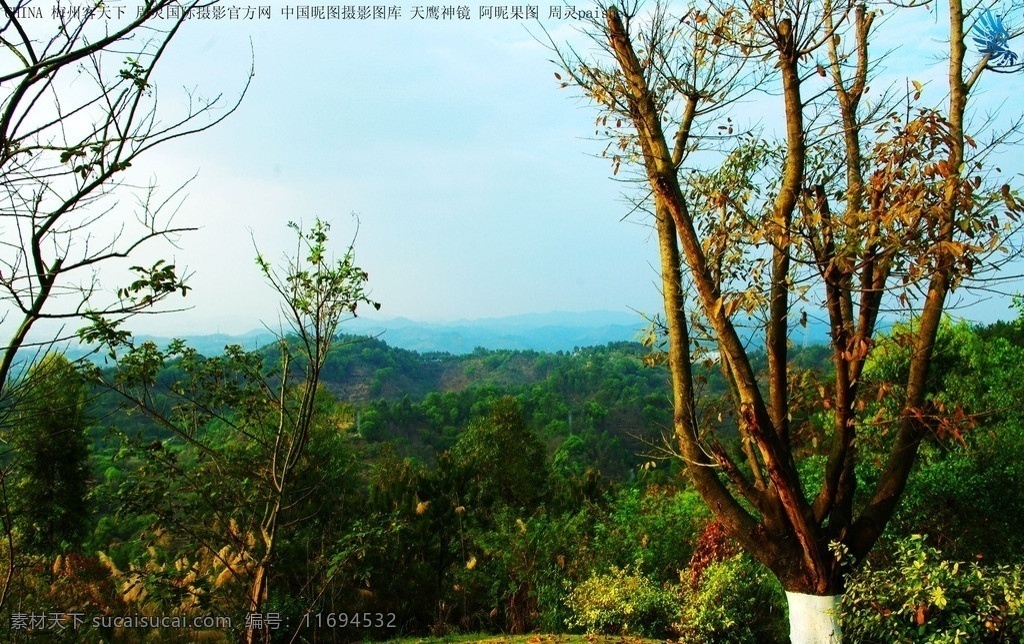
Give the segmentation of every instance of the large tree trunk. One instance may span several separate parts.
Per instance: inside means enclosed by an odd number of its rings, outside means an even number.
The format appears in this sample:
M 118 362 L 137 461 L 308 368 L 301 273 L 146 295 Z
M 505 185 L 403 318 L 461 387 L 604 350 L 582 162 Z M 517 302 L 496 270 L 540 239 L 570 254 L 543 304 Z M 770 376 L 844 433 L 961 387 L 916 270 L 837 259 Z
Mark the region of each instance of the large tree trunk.
M 602 36 L 619 69 L 605 70 L 583 61 L 565 67 L 583 88 L 621 122 L 631 120 L 636 139 L 621 138 L 641 152 L 657 222 L 676 436 L 693 485 L 729 534 L 776 575 L 788 593 L 792 643 L 838 643 L 843 639 L 836 611 L 844 584 L 829 543 L 840 542 L 858 562 L 870 551 L 892 517 L 911 473 L 919 445 L 940 420 L 928 399 L 928 375 L 947 294 L 972 272 L 974 242 L 960 243 L 959 231 L 985 208 L 973 191 L 980 179 L 968 176 L 964 116 L 968 92 L 987 63 L 983 59 L 969 80 L 963 80 L 965 40 L 963 0 L 950 0 L 949 118 L 923 110 L 919 122 L 900 124 L 896 149 L 873 151 L 865 161 L 860 127 L 877 123 L 875 112 L 857 113 L 868 79 L 868 36 L 875 13 L 859 3 L 824 3 L 817 18 L 800 9 L 801 2 L 765 2 L 739 31 L 732 30 L 728 20 L 692 10 L 677 22 L 694 19 L 694 58 L 679 57 L 703 71 L 672 76 L 675 51 L 659 50 L 662 42 L 675 42 L 674 21 L 658 11 L 635 48 L 630 26 L 647 19 L 632 5 L 606 7 Z M 696 118 L 728 103 L 730 76 L 700 84 L 716 74 L 717 41 L 751 36 L 751 41 L 740 44 L 740 56 L 775 58 L 784 101 L 786 130 L 783 163 L 771 211 L 751 211 L 731 198 L 748 190 L 743 180 L 729 180 L 730 187 L 710 199 L 703 183 L 685 184 L 685 156 L 701 147 L 689 137 Z M 912 326 L 913 346 L 896 437 L 868 502 L 855 509 L 858 431 L 874 431 L 862 412 L 871 395 L 860 383 L 873 346 L 883 299 L 895 293 L 902 300 L 917 290 L 923 295 Z M 820 281 L 830 322 L 835 384 L 821 388 L 818 405 L 836 418 L 819 493 L 810 497 L 797 467 L 801 446 L 790 438 L 791 416 L 803 404 L 792 395 L 788 341 L 794 315 L 807 297 L 793 287 L 812 278 Z M 808 168 L 808 140 L 830 135 L 809 134 L 820 114 L 817 95 L 805 100 L 801 90 L 816 50 L 828 44 L 846 156 L 845 207 L 833 214 L 827 185 L 836 185 L 829 162 L 818 156 Z M 692 345 L 685 292 L 707 334 L 716 339 L 745 465 L 717 439 L 715 425 L 697 413 L 690 350 Z M 719 247 L 734 240 L 714 231 L 728 223 L 725 203 L 747 218 L 759 216 L 760 234 L 737 243 L 748 246 L 729 274 L 714 257 Z M 759 372 L 736 324 L 746 307 L 768 309 L 764 321 L 767 368 Z M 852 79 L 844 78 L 852 52 L 841 52 L 837 20 L 852 20 L 857 67 Z M 899 168 L 917 159 L 950 170 L 937 179 L 925 173 L 907 175 Z M 905 266 L 920 267 L 907 273 L 901 287 L 895 272 Z M 673 150 L 664 128 L 678 123 Z M 758 267 L 749 287 L 742 274 L 748 268 Z M 879 225 L 892 211 L 903 213 L 891 224 Z M 1008 196 L 1008 208 L 1018 214 L 1019 206 Z M 768 276 L 760 262 L 771 258 Z M 906 192 L 890 194 L 893 185 Z
M 789 610 L 790 638 L 792 644 L 842 644 L 842 635 L 839 621 L 838 610 L 843 595 L 825 596 L 786 592 L 787 601 Z

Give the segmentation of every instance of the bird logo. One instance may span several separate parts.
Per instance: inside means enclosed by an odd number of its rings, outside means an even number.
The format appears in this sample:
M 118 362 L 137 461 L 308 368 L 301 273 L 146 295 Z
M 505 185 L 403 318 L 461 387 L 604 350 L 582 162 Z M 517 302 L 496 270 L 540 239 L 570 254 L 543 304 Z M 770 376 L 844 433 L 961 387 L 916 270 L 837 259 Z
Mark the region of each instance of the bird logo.
M 1010 49 L 1008 45 L 1011 36 L 1000 17 L 987 9 L 982 12 L 972 29 L 974 42 L 981 54 L 988 57 L 988 67 L 996 71 L 1012 71 L 1005 68 L 1017 66 L 1019 56 Z

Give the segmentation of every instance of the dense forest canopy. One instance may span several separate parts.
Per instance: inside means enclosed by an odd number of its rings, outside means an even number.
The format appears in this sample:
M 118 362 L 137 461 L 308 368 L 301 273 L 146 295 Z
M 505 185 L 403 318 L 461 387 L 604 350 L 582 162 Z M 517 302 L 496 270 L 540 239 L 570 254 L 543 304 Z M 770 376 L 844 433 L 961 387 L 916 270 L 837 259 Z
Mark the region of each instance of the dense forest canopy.
M 671 412 L 664 368 L 641 343 L 618 343 L 558 353 L 479 350 L 467 355 L 422 354 L 391 348 L 376 339 L 343 336 L 327 355 L 306 455 L 297 467 L 296 496 L 282 513 L 283 531 L 264 613 L 278 618 L 264 633 L 275 641 L 292 637 L 344 640 L 460 630 L 502 632 L 586 630 L 682 637 L 688 641 L 780 639 L 785 631 L 782 590 L 723 534 L 688 483 L 670 446 Z M 146 414 L 127 413 L 117 392 L 95 386 L 74 403 L 84 421 L 75 429 L 88 443 L 64 442 L 90 472 L 77 500 L 53 496 L 57 518 L 70 509 L 82 524 L 56 541 L 28 540 L 34 515 L 15 508 L 14 536 L 23 546 L 13 591 L 26 615 L 54 600 L 89 614 L 230 615 L 233 629 L 210 628 L 208 636 L 233 639 L 244 632 L 248 588 L 259 547 L 251 504 L 264 496 L 258 451 L 231 428 L 241 410 L 221 419 L 209 414 L 188 441 Z M 1019 413 L 1021 340 L 1019 322 L 979 326 L 950 322 L 943 326 L 934 391 L 957 424 L 930 439 L 906 503 L 852 598 L 866 634 L 878 632 L 867 604 L 883 600 L 892 612 L 921 599 L 885 596 L 889 565 L 943 566 L 945 560 L 1016 566 L 1020 544 L 1012 520 L 1024 507 L 1021 486 Z M 201 357 L 177 351 L 153 376 L 152 408 L 172 414 L 186 411 L 174 388 L 200 381 L 223 397 L 246 400 L 244 389 L 224 388 L 225 360 L 268 367 L 280 364 L 283 347 L 272 345 L 248 355 L 232 347 L 222 356 Z M 827 348 L 814 345 L 792 355 L 807 387 L 824 386 L 832 377 Z M 896 326 L 891 347 L 868 371 L 871 378 L 886 382 L 908 367 Z M 338 627 L 304 622 L 302 616 L 357 612 L 382 616 L 383 625 Z M 910 614 L 906 630 L 949 633 L 949 610 L 930 599 L 923 624 Z M 1021 632 L 1020 617 L 1011 606 L 998 603 L 979 611 L 1002 635 Z M 12 484 L 41 492 L 51 484 L 29 467 L 27 446 L 12 464 Z M 701 365 L 708 404 L 726 394 L 719 364 Z M 800 437 L 801 459 L 811 464 L 825 454 L 818 436 Z M 48 387 L 74 392 L 78 376 L 58 369 Z M 969 593 L 953 575 L 941 582 L 942 593 Z M 736 429 L 722 423 L 722 439 L 738 450 Z M 993 570 L 993 584 L 1009 583 Z

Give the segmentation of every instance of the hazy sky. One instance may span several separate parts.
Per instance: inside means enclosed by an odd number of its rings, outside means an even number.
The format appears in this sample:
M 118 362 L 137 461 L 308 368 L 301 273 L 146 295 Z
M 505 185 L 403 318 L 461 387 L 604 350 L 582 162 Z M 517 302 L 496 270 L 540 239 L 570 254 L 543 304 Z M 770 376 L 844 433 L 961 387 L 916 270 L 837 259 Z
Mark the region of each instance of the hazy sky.
M 239 111 L 214 130 L 167 145 L 133 168 L 137 178 L 152 175 L 168 190 L 198 172 L 176 221 L 200 229 L 182 238 L 173 261 L 194 271 L 188 311 L 144 320 L 146 330 L 159 333 L 244 332 L 276 317 L 277 303 L 261 280 L 254 262 L 254 241 L 270 260 L 283 256 L 294 240 L 285 223 L 291 220 L 309 223 L 317 216 L 332 221 L 339 249 L 355 231 L 351 212 L 359 216 L 358 261 L 369 273 L 373 297 L 384 305 L 379 315 L 435 321 L 552 311 L 659 309 L 656 242 L 640 217 L 623 220 L 629 210 L 606 160 L 595 158 L 605 143 L 591 139 L 596 110 L 569 89 L 559 89 L 552 53 L 529 33 L 541 34 L 536 23 L 478 19 L 479 5 L 470 5 L 471 21 L 411 19 L 414 5 L 403 5 L 401 19 L 384 21 L 285 21 L 277 4 L 269 21 L 193 21 L 186 24 L 155 79 L 162 104 L 184 101 L 184 87 L 206 96 L 223 92 L 228 100 L 243 87 L 253 55 L 256 75 Z M 926 58 L 944 47 L 927 36 L 938 24 L 924 11 L 909 46 L 922 79 L 942 73 L 941 63 Z M 573 20 L 548 19 L 549 5 L 539 5 L 541 21 L 557 42 L 580 39 Z M 894 41 L 906 41 L 904 28 Z
M 214 130 L 169 146 L 150 156 L 151 170 L 168 188 L 199 170 L 178 220 L 201 229 L 184 237 L 174 259 L 195 271 L 190 312 L 145 322 L 156 329 L 180 332 L 199 324 L 223 331 L 246 331 L 276 312 L 276 303 L 256 272 L 253 239 L 268 258 L 282 257 L 292 240 L 287 220 L 331 219 L 339 245 L 348 241 L 355 230 L 351 212 L 360 218 L 357 252 L 383 316 L 431 320 L 489 317 L 557 310 L 654 310 L 659 298 L 652 267 L 657 251 L 646 226 L 621 220 L 627 211 L 607 161 L 593 158 L 604 144 L 590 139 L 596 111 L 557 83 L 551 52 L 534 39 L 522 22 L 331 22 L 323 24 L 282 20 L 276 12 L 270 22 L 190 24 L 157 82 L 163 101 L 184 83 L 206 93 L 238 91 L 248 73 L 251 37 L 256 76 L 238 112 Z M 572 36 L 568 22 L 544 21 L 559 39 Z

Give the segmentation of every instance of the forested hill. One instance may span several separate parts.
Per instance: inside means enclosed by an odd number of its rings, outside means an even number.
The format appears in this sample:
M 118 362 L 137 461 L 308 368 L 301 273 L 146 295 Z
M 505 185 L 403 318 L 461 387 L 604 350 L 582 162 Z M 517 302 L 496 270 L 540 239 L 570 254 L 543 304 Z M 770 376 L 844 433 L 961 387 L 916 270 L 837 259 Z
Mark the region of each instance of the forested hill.
M 652 363 L 646 347 L 630 341 L 556 352 L 478 349 L 468 354 L 423 353 L 392 347 L 376 337 L 343 336 L 327 358 L 320 381 L 334 399 L 351 409 L 354 435 L 368 443 L 391 442 L 400 453 L 428 462 L 452 446 L 473 420 L 485 415 L 498 399 L 510 395 L 518 400 L 527 423 L 547 445 L 549 453 L 567 467 L 594 468 L 613 478 L 628 477 L 660 447 L 671 423 L 671 407 L 666 368 Z M 710 399 L 724 394 L 725 388 L 715 363 L 696 365 L 704 395 Z M 108 408 L 107 412 L 119 417 L 116 423 L 150 439 L 163 439 L 161 430 L 137 414 L 127 418 Z M 823 364 L 826 353 L 816 348 L 802 351 L 808 361 Z M 261 350 L 272 360 L 273 344 Z
M 514 396 L 520 403 L 527 423 L 547 445 L 549 453 L 566 465 L 591 466 L 613 477 L 627 476 L 652 453 L 657 452 L 672 421 L 667 371 L 661 366 L 652 364 L 647 348 L 636 342 L 618 342 L 557 352 L 478 349 L 468 354 L 424 353 L 392 347 L 377 337 L 343 336 L 327 358 L 322 377 L 323 385 L 339 403 L 350 407 L 356 437 L 368 443 L 392 442 L 400 453 L 427 461 L 452 446 L 473 419 L 484 416 L 499 397 Z M 152 438 L 162 438 L 160 430 L 138 414 L 125 417 L 114 411 L 115 401 L 107 397 L 93 416 L 110 419 L 117 415 L 117 425 Z M 717 363 L 696 364 L 697 380 L 709 410 L 726 391 Z M 820 345 L 792 348 L 791 359 L 809 368 L 829 373 L 828 350 Z M 975 329 L 981 337 L 1003 336 L 1018 341 L 1019 327 L 1006 322 Z M 224 346 L 204 346 L 200 353 L 215 355 Z M 263 348 L 269 357 L 273 345 Z
M 347 338 L 331 355 L 325 366 L 324 385 L 339 399 L 354 405 L 357 411 L 357 433 L 370 442 L 391 441 L 404 453 L 427 459 L 451 446 L 473 419 L 482 415 L 502 396 L 511 395 L 519 399 L 528 423 L 553 451 L 559 448 L 580 453 L 564 454 L 571 462 L 597 464 L 605 474 L 624 476 L 638 463 L 647 443 L 659 443 L 662 430 L 669 425 L 670 409 L 665 369 L 644 365 L 645 348 L 638 344 L 623 342 L 559 353 L 479 349 L 470 354 L 420 353 L 392 348 L 377 339 Z
M 486 415 L 496 401 L 508 395 L 517 398 L 527 423 L 547 445 L 550 454 L 562 447 L 563 461 L 598 467 L 605 475 L 626 477 L 670 424 L 671 414 L 666 369 L 645 364 L 646 349 L 638 343 L 622 342 L 556 353 L 479 349 L 469 354 L 423 353 L 391 347 L 380 339 L 345 335 L 327 357 L 321 382 L 335 400 L 351 409 L 354 435 L 369 444 L 392 442 L 399 453 L 428 462 L 452 445 L 474 419 Z M 165 431 L 139 414 L 124 415 L 116 410 L 116 399 L 102 395 L 93 414 L 147 441 L 166 439 Z M 155 380 L 159 382 L 172 378 L 173 366 Z M 260 350 L 273 362 L 273 344 Z
M 638 466 L 664 450 L 665 439 L 672 422 L 668 374 L 639 342 L 618 342 L 557 352 L 477 349 L 470 353 L 420 352 L 390 346 L 380 338 L 348 335 L 328 354 L 320 382 L 336 401 L 349 409 L 354 438 L 370 445 L 391 443 L 400 454 L 428 463 L 453 445 L 474 419 L 486 416 L 497 400 L 507 395 L 516 398 L 523 411 L 524 421 L 545 443 L 552 461 L 570 469 L 594 468 L 614 480 L 634 475 Z M 102 396 L 92 417 L 105 420 L 99 425 L 115 425 L 148 441 L 170 437 L 143 415 L 119 413 L 116 398 Z M 703 362 L 694 366 L 705 408 L 711 411 L 727 391 L 717 363 Z M 792 347 L 791 359 L 819 372 L 830 373 L 827 349 L 819 345 Z M 979 335 L 1009 336 L 1019 328 L 1011 323 L 975 328 Z M 195 348 L 203 355 L 213 356 L 224 352 L 223 338 L 211 338 Z M 261 349 L 270 364 L 275 350 L 272 342 Z M 718 425 L 729 435 L 732 429 L 729 415 Z M 755 370 L 764 367 L 755 354 Z M 172 377 L 170 370 L 157 381 Z M 105 433 L 97 426 L 96 439 Z
M 394 400 L 406 397 L 416 401 L 432 393 L 441 394 L 486 387 L 516 390 L 546 383 L 570 399 L 585 398 L 623 380 L 650 392 L 666 392 L 664 370 L 646 368 L 643 363 L 644 348 L 638 343 L 618 342 L 605 345 L 552 353 L 527 350 L 490 350 L 479 348 L 470 353 L 458 355 L 438 352 L 422 353 L 391 347 L 379 339 L 346 335 L 328 357 L 324 375 L 325 384 L 338 398 L 355 404 L 379 398 Z
M 284 614 L 302 615 L 320 599 L 307 596 L 309 567 L 323 562 L 341 572 L 325 577 L 333 612 L 357 608 L 404 615 L 403 632 L 429 633 L 439 606 L 456 607 L 441 619 L 507 631 L 511 618 L 493 608 L 513 605 L 520 588 L 538 589 L 528 622 L 551 631 L 569 623 L 581 587 L 601 598 L 622 588 L 673 589 L 706 541 L 719 550 L 724 542 L 705 526 L 708 514 L 680 474 L 681 459 L 669 457 L 671 418 L 666 369 L 642 345 L 626 342 L 552 353 L 480 350 L 461 356 L 391 348 L 380 339 L 345 337 L 327 359 L 317 406 L 319 416 L 309 435 L 308 455 L 300 465 L 275 587 Z M 92 561 L 91 577 L 59 580 L 71 589 L 104 581 L 105 602 L 123 614 L 180 606 L 181 588 L 201 588 L 224 615 L 247 605 L 242 582 L 228 582 L 223 561 L 203 550 L 230 555 L 251 545 L 260 528 L 261 504 L 280 498 L 264 473 L 275 457 L 277 413 L 265 414 L 264 386 L 276 391 L 274 344 L 253 355 L 233 349 L 207 359 L 177 348 L 160 372 L 146 370 L 150 356 L 167 357 L 151 345 L 120 362 L 125 375 L 142 366 L 151 408 L 184 428 L 176 433 L 138 413 L 118 413 L 119 397 L 97 390 L 81 423 L 86 485 L 91 512 L 79 512 L 81 561 Z M 907 507 L 893 522 L 896 537 L 926 532 L 961 560 L 1017 563 L 1022 550 L 1014 519 L 1024 514 L 1022 494 L 1020 413 L 1023 327 L 1009 323 L 982 327 L 944 322 L 936 346 L 931 389 L 956 423 L 928 439 L 919 474 L 908 484 Z M 793 425 L 800 428 L 797 463 L 811 473 L 828 445 L 829 416 L 806 413 L 800 395 L 829 385 L 828 350 L 822 347 L 794 347 L 789 357 L 806 369 L 794 383 Z M 725 395 L 718 363 L 696 363 L 703 426 L 717 431 L 724 449 L 742 449 L 717 398 Z M 722 587 L 740 599 L 728 600 L 766 613 L 764 633 L 781 614 L 781 590 L 767 599 L 758 589 L 774 590 L 729 556 Z M 906 367 L 908 354 L 900 340 L 881 337 L 877 362 L 864 377 L 884 394 L 865 417 L 886 419 L 889 402 L 900 397 L 885 386 Z M 34 596 L 50 598 L 49 571 L 64 567 L 32 567 Z M 865 462 L 884 458 L 875 434 L 867 434 Z M 261 364 L 272 374 L 249 383 L 237 365 L 259 372 Z M 39 442 L 40 461 L 51 463 L 53 440 Z M 666 611 L 688 600 L 674 589 Z M 883 580 L 875 598 L 895 592 Z M 780 641 L 776 633 L 745 641 Z M 923 570 L 953 570 L 941 561 Z M 662 621 L 644 627 L 668 632 Z M 754 355 L 756 372 L 764 369 L 763 359 Z M 716 610 L 724 600 L 708 595 Z

